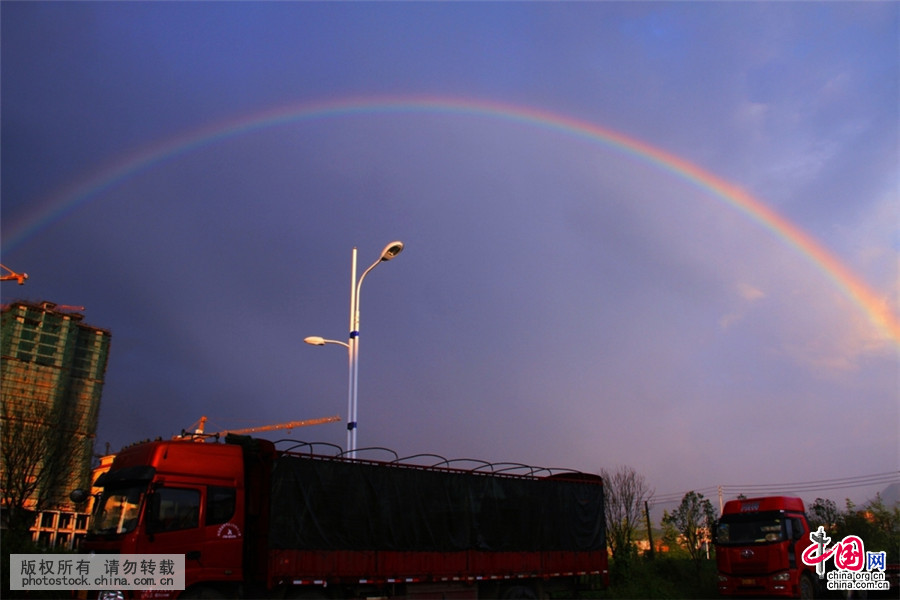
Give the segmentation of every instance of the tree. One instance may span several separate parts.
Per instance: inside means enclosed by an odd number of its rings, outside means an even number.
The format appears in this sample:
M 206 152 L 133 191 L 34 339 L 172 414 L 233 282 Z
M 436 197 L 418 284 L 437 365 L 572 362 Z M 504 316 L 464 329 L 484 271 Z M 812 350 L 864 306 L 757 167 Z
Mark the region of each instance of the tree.
M 66 436 L 59 431 L 66 422 L 66 411 L 41 402 L 15 403 L 5 398 L 0 405 L 0 500 L 4 509 L 4 518 L 8 531 L 4 546 L 10 542 L 19 543 L 28 538 L 28 533 L 37 513 L 63 502 L 68 491 L 66 486 L 73 474 L 79 471 L 85 452 L 90 452 L 90 439 L 85 439 L 80 452 L 74 450 Z
M 702 495 L 691 490 L 683 498 L 680 505 L 671 514 L 666 513 L 663 519 L 663 525 L 673 527 L 679 534 L 679 541 L 699 567 L 703 552 L 704 542 L 709 542 L 711 531 L 716 519 L 715 512 L 711 502 Z
M 814 531 L 820 526 L 823 526 L 826 530 L 834 528 L 838 522 L 840 517 L 840 513 L 836 504 L 832 500 L 820 498 L 816 498 L 814 502 L 811 504 L 807 513 L 810 528 Z
M 613 559 L 630 557 L 634 550 L 633 542 L 635 529 L 639 526 L 644 502 L 653 494 L 643 476 L 636 473 L 633 468 L 622 466 L 614 474 L 603 470 L 601 474 L 604 481 L 604 493 L 607 540 Z
M 846 510 L 838 515 L 837 524 L 835 528 L 835 535 L 831 536 L 834 541 L 849 535 L 859 536 L 864 542 L 866 550 L 887 552 L 887 563 L 895 563 L 900 561 L 900 503 L 896 503 L 892 506 L 886 506 L 879 493 L 875 499 L 867 502 L 862 508 L 858 508 L 852 501 L 846 499 Z

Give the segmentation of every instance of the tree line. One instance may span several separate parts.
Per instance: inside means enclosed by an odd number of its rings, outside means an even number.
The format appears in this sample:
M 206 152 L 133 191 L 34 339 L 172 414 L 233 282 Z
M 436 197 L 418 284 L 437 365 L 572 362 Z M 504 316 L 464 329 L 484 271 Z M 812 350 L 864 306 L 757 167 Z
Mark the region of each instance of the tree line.
M 630 563 L 638 557 L 637 542 L 646 532 L 650 547 L 646 556 L 652 559 L 654 551 L 653 529 L 649 513 L 649 502 L 654 493 L 643 476 L 626 466 L 613 471 L 600 471 L 604 481 L 606 516 L 607 543 L 613 560 L 611 575 L 613 579 L 627 577 Z M 848 499 L 841 510 L 833 500 L 818 498 L 807 507 L 807 518 L 813 531 L 821 524 L 833 539 L 841 539 L 849 535 L 861 537 L 868 549 L 887 552 L 887 562 L 900 563 L 900 502 L 888 507 L 879 495 L 874 499 L 859 507 Z M 707 555 L 718 518 L 717 511 L 711 501 L 698 492 L 689 491 L 683 497 L 678 507 L 671 511 L 665 511 L 661 521 L 662 541 L 670 548 L 676 548 L 698 565 Z

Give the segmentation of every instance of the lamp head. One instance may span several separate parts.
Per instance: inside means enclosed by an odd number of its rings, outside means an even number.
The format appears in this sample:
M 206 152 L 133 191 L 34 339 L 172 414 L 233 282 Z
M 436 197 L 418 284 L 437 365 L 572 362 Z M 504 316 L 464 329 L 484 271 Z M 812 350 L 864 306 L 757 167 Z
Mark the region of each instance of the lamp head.
M 400 241 L 394 241 L 387 245 L 382 252 L 380 261 L 388 261 L 392 259 L 400 253 L 404 249 L 404 244 Z
M 304 339 L 304 342 L 311 345 L 321 346 L 325 346 L 325 341 L 322 337 L 316 336 L 309 336 Z

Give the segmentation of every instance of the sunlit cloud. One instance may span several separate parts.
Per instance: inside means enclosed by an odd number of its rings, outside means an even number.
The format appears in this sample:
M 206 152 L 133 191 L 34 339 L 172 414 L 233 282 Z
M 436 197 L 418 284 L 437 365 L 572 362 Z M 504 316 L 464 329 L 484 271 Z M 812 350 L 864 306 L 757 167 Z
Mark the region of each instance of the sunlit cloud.
M 719 318 L 719 325 L 722 330 L 727 330 L 744 318 L 750 309 L 752 304 L 761 300 L 766 296 L 764 292 L 752 284 L 745 282 L 739 282 L 735 287 L 734 293 L 741 301 L 740 306 L 735 310 Z

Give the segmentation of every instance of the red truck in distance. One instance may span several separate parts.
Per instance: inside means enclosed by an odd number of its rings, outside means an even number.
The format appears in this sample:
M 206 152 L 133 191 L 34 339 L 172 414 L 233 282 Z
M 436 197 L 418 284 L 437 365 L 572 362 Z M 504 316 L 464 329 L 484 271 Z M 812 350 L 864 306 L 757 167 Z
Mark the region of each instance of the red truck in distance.
M 373 461 L 321 455 L 305 444 L 292 450 L 278 450 L 271 441 L 230 435 L 223 444 L 182 440 L 146 442 L 124 449 L 94 485 L 101 488 L 82 552 L 185 555 L 185 591 L 108 592 L 108 597 L 249 598 L 352 598 L 356 597 L 411 598 L 537 598 L 556 591 L 571 596 L 586 575 L 608 585 L 602 478 L 574 471 L 555 472 L 488 465 L 467 469 L 453 468 L 448 461 L 425 467 L 408 461 Z
M 716 529 L 715 539 L 718 574 L 718 591 L 725 596 L 788 597 L 812 598 L 819 595 L 821 588 L 815 569 L 802 562 L 803 551 L 811 544 L 810 529 L 801 498 L 775 496 L 727 501 Z

